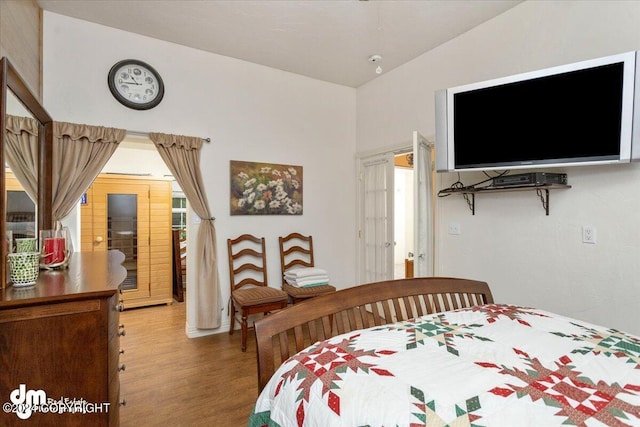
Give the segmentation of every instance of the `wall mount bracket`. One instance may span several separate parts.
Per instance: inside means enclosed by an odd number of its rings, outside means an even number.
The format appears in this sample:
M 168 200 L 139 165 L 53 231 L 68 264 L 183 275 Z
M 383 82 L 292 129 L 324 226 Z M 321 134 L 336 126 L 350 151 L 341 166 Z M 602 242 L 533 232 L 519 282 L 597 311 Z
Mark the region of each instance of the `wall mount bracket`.
M 572 186 L 564 184 L 540 184 L 536 185 L 517 185 L 499 187 L 461 188 L 452 188 L 444 190 L 440 193 L 457 194 L 457 193 L 462 194 L 472 214 L 475 215 L 475 195 L 482 193 L 511 192 L 516 191 L 528 191 L 535 190 L 541 202 L 544 211 L 547 216 L 549 215 L 549 190 L 556 189 L 568 189 Z

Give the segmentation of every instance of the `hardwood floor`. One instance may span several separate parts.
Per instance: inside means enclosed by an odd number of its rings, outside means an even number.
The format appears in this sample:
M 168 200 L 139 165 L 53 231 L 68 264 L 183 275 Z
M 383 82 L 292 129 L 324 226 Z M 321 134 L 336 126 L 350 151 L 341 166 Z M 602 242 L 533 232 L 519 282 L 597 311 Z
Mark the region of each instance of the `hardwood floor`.
M 126 370 L 120 374 L 121 398 L 126 400 L 126 406 L 120 409 L 121 427 L 171 426 L 245 426 L 257 396 L 257 374 L 254 332 L 250 331 L 246 354 L 241 352 L 240 334 L 237 330 L 231 337 L 227 331 L 212 336 L 190 339 L 185 334 L 185 303 L 175 303 L 167 305 L 127 310 L 121 313 L 120 323 L 125 325 L 126 335 L 121 338 L 121 346 L 125 351 L 120 360 L 126 365 Z

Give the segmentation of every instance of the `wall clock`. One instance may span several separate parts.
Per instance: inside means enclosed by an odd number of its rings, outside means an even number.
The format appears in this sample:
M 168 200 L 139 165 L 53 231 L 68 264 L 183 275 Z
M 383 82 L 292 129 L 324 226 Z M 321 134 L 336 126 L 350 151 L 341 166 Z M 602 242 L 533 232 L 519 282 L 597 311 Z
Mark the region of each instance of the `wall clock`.
M 108 74 L 108 86 L 113 96 L 122 104 L 130 108 L 138 110 L 145 110 L 150 109 L 158 105 L 161 101 L 164 95 L 164 84 L 158 72 L 152 67 L 144 62 L 133 59 L 125 59 L 114 64 L 111 68 Z

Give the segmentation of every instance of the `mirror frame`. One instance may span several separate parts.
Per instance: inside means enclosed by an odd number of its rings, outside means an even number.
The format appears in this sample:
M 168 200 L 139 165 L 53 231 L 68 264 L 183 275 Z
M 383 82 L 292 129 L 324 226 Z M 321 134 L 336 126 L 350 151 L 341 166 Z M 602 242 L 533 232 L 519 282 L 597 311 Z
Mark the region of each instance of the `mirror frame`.
M 37 218 L 37 230 L 53 229 L 52 212 L 52 166 L 53 136 L 53 120 L 31 91 L 25 82 L 7 58 L 3 56 L 0 60 L 0 163 L 4 168 L 5 160 L 4 152 L 6 129 L 6 113 L 7 89 L 11 90 L 15 96 L 31 113 L 35 119 L 39 121 L 39 127 L 38 138 L 39 142 L 38 165 L 38 179 Z M 0 176 L 0 237 L 6 240 L 6 196 L 5 177 L 3 172 Z M 7 246 L 1 243 L 0 248 L 1 263 L 0 261 L 0 289 L 5 287 L 7 283 Z

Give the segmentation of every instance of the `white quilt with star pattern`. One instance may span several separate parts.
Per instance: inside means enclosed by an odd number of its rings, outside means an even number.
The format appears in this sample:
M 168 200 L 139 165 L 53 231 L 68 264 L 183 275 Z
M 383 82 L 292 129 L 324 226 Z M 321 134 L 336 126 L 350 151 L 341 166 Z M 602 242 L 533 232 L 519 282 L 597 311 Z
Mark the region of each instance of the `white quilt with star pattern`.
M 313 345 L 286 361 L 276 372 L 259 397 L 249 420 L 249 427 L 268 426 L 487 426 L 640 426 L 640 337 L 536 309 L 507 305 L 492 304 L 425 316 L 408 321 L 347 333 Z

